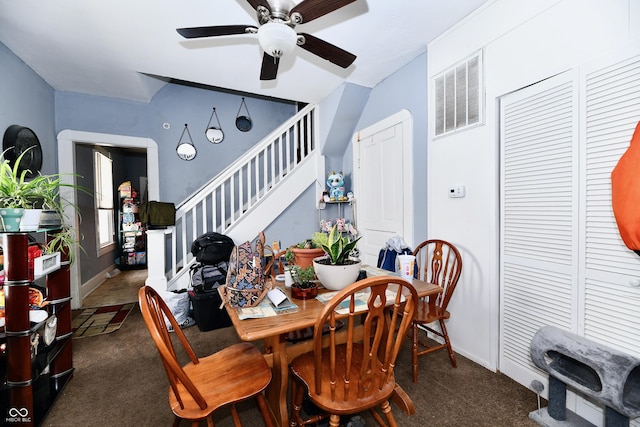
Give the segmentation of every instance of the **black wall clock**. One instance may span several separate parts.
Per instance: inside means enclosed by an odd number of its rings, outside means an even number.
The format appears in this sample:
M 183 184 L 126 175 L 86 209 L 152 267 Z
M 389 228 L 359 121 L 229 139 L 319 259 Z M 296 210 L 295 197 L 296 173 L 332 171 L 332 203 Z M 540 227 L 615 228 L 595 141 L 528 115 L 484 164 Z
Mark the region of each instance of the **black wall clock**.
M 40 143 L 36 135 L 31 129 L 18 125 L 13 125 L 8 127 L 4 134 L 3 145 L 4 158 L 13 166 L 18 157 L 24 153 L 24 154 L 18 167 L 19 171 L 27 171 L 26 177 L 31 178 L 38 174 L 42 166 L 42 151 Z

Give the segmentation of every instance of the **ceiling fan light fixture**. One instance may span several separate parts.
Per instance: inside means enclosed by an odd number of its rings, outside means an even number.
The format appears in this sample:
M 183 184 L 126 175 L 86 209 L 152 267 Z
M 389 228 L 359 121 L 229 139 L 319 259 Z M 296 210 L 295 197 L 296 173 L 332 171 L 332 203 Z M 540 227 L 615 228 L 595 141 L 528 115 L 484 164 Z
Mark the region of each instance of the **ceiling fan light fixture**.
M 269 22 L 259 27 L 258 32 L 258 36 L 259 44 L 265 52 L 275 58 L 279 58 L 284 55 L 290 54 L 295 48 L 297 41 L 297 33 L 290 27 L 284 23 Z

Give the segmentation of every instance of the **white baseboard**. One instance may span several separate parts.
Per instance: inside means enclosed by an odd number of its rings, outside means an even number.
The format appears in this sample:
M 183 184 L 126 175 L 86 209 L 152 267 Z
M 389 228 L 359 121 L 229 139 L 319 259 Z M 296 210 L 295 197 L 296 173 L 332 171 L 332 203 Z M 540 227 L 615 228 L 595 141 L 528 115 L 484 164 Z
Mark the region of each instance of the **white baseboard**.
M 107 280 L 106 275 L 116 267 L 114 263 L 85 282 L 81 284 L 81 292 L 80 292 L 82 300 L 83 300 L 103 283 Z

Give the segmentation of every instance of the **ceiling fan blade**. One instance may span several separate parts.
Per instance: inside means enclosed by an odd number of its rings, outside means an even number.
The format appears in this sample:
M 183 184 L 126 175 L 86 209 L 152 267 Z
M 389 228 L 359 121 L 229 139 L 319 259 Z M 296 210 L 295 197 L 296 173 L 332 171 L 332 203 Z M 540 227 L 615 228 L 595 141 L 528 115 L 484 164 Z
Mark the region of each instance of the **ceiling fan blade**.
M 355 60 L 356 56 L 334 45 L 316 37 L 305 33 L 299 33 L 299 35 L 303 36 L 305 40 L 304 44 L 300 45 L 300 47 L 343 68 L 349 67 Z
M 275 58 L 264 52 L 260 76 L 260 80 L 274 80 L 276 79 L 279 63 L 279 58 Z
M 267 10 L 271 11 L 271 8 L 269 4 L 266 0 L 247 0 L 250 5 L 255 9 L 259 8 L 258 7 L 258 6 L 262 6 L 266 8 Z
M 181 28 L 176 30 L 179 34 L 188 39 L 196 38 L 242 34 L 246 34 L 248 29 L 253 29 L 257 32 L 257 27 L 249 25 L 223 25 L 221 26 L 195 27 L 189 28 Z
M 301 23 L 309 22 L 345 6 L 355 1 L 356 0 L 304 0 L 294 7 L 290 13 L 292 14 L 296 12 L 302 16 L 302 20 Z

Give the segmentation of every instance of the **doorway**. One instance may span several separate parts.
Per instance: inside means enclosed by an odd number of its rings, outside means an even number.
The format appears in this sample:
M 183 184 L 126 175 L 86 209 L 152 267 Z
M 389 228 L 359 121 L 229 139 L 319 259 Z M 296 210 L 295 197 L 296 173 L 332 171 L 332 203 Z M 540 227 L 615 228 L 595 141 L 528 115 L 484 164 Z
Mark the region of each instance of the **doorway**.
M 359 246 L 362 263 L 376 266 L 379 252 L 385 245 L 388 239 L 396 235 L 401 235 L 412 248 L 413 230 L 413 167 L 412 144 L 413 134 L 411 113 L 407 110 L 401 111 L 357 132 L 353 138 L 353 173 L 357 207 L 356 212 L 356 226 L 362 236 Z
M 58 169 L 65 181 L 71 182 L 75 179 L 73 175 L 76 171 L 76 144 L 82 144 L 100 146 L 117 147 L 125 149 L 144 149 L 147 157 L 148 200 L 159 200 L 159 172 L 158 149 L 156 142 L 149 138 L 145 138 L 69 130 L 63 130 L 58 135 Z M 71 284 L 72 308 L 76 309 L 82 307 L 82 299 L 88 292 L 81 282 L 80 248 L 76 248 L 76 262 L 71 265 L 70 278 Z M 69 188 L 61 188 L 61 196 L 68 200 L 71 206 L 77 205 L 77 194 Z M 73 208 L 69 207 L 66 213 L 69 218 L 76 218 L 75 229 L 79 229 L 79 221 L 73 213 Z

